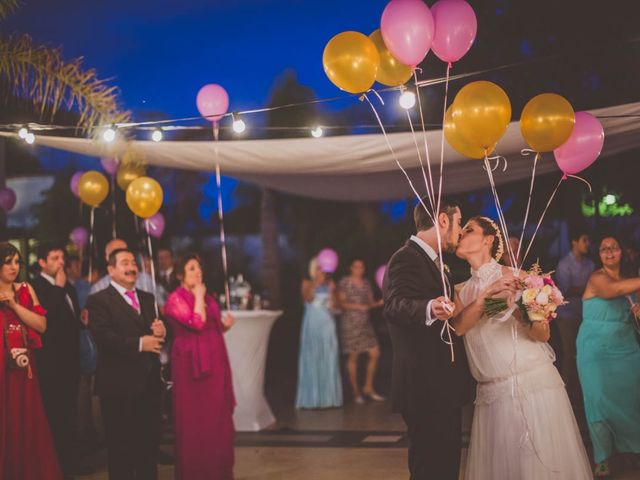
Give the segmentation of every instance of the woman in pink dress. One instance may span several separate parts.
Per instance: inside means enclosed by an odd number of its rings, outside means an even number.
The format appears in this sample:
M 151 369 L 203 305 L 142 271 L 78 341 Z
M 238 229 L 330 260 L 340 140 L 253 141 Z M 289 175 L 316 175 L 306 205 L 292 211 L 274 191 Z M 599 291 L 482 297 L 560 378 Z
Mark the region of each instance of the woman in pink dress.
M 232 415 L 235 404 L 229 361 L 223 335 L 233 324 L 233 318 L 229 314 L 222 321 L 219 307 L 215 299 L 206 292 L 200 258 L 196 255 L 189 255 L 178 262 L 173 272 L 181 285 L 168 298 L 165 305 L 165 312 L 171 323 L 174 333 L 171 361 L 172 365 L 175 448 L 175 475 L 178 480 L 228 480 L 233 478 L 234 448 L 234 429 Z
M 42 346 L 40 336 L 46 329 L 46 311 L 41 307 L 31 286 L 26 283 L 18 284 L 14 283 L 20 271 L 20 256 L 18 250 L 9 243 L 0 243 L 0 323 L 3 337 L 0 343 L 0 479 L 41 480 L 61 480 L 62 476 L 50 430 L 41 399 L 33 350 Z

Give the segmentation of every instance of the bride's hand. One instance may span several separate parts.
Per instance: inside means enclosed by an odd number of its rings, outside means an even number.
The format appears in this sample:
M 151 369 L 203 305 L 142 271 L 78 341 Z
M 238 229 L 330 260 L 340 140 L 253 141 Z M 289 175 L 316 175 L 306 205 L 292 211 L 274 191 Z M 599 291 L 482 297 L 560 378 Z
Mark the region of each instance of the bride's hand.
M 509 273 L 504 275 L 489 286 L 485 291 L 483 295 L 486 298 L 502 298 L 506 299 L 515 297 L 518 287 L 516 277 Z

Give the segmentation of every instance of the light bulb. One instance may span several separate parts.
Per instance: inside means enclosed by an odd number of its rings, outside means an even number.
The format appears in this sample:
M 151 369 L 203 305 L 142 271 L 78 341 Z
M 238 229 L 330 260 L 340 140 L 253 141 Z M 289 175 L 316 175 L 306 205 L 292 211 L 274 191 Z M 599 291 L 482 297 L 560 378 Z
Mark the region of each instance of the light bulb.
M 323 134 L 323 130 L 321 126 L 317 126 L 315 129 L 311 130 L 311 135 L 315 138 L 320 138 Z
M 25 140 L 27 144 L 32 145 L 35 141 L 35 136 L 34 134 L 29 132 L 30 133 L 27 133 L 24 139 Z
M 244 132 L 246 129 L 246 125 L 244 121 L 243 120 L 236 117 L 233 122 L 232 127 L 234 131 L 234 132 L 239 134 Z
M 25 139 L 29 132 L 27 128 L 25 127 L 21 127 L 18 132 L 18 135 L 21 139 Z
M 163 137 L 163 134 L 161 129 L 157 129 L 155 130 L 154 130 L 151 137 L 154 142 L 158 142 L 162 141 Z
M 399 103 L 401 107 L 407 110 L 415 106 L 416 101 L 416 97 L 415 93 L 412 92 L 407 90 L 402 93 L 399 98 Z
M 616 196 L 612 194 L 608 194 L 604 196 L 603 200 L 605 204 L 610 206 L 615 204 L 616 202 Z
M 109 142 L 113 142 L 115 139 L 116 135 L 116 131 L 113 127 L 109 127 L 103 132 L 102 136 L 104 141 Z

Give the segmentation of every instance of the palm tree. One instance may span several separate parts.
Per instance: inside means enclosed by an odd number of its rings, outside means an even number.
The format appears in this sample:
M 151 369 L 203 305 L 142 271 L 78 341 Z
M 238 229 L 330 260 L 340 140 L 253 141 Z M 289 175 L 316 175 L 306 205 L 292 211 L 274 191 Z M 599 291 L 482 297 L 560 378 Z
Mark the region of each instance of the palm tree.
M 78 114 L 77 127 L 84 131 L 89 131 L 96 126 L 130 121 L 131 113 L 127 111 L 119 111 L 117 103 L 117 89 L 98 77 L 95 70 L 83 68 L 82 57 L 66 61 L 63 57 L 60 49 L 34 43 L 29 35 L 17 34 L 6 37 L 0 36 L 0 80 L 12 91 L 4 93 L 29 99 L 38 109 L 41 117 L 53 118 L 57 111 L 64 107 L 69 110 L 76 110 Z M 4 19 L 19 7 L 19 0 L 0 0 L 0 20 Z

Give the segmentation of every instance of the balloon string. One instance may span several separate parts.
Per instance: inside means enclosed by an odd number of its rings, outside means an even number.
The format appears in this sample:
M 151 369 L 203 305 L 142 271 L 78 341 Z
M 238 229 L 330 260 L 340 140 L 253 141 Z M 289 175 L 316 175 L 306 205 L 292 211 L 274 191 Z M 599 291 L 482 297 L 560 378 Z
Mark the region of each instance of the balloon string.
M 117 238 L 116 227 L 116 200 L 115 179 L 113 175 L 111 177 L 111 182 L 112 204 L 112 239 Z
M 528 247 L 522 259 L 522 264 L 524 264 L 527 257 L 534 241 L 544 218 L 548 210 L 550 205 L 554 198 L 561 184 L 565 180 L 565 176 L 563 175 L 556 186 L 547 203 L 542 213 L 534 231 L 533 235 L 528 243 Z
M 413 124 L 409 110 L 406 110 L 406 112 L 412 134 L 418 157 L 421 167 L 424 178 L 426 190 L 427 190 L 427 196 L 431 205 L 433 211 L 435 211 L 435 206 L 432 197 L 433 197 L 430 191 L 429 184 L 427 180 L 421 153 L 418 143 Z M 427 212 L 435 224 L 434 216 L 428 211 Z
M 92 206 L 90 212 L 90 227 L 89 250 L 89 278 L 91 281 L 92 275 L 92 266 L 94 237 L 94 227 L 95 211 L 95 207 Z
M 370 105 L 379 124 L 388 148 L 391 153 L 393 158 L 397 165 L 405 176 L 414 194 L 425 211 L 431 216 L 429 211 L 422 198 L 416 190 L 411 179 L 399 161 L 395 152 L 390 142 L 383 124 L 377 111 L 372 103 L 366 94 L 362 95 Z M 439 259 L 442 285 L 443 289 L 444 297 L 448 299 L 449 295 L 446 279 L 444 273 L 444 264 L 441 256 Z M 453 363 L 455 359 L 454 349 L 450 331 L 452 328 L 447 320 L 444 322 L 446 327 L 449 340 L 448 342 L 443 339 L 450 347 L 452 360 Z M 435 219 L 431 217 L 438 233 L 439 236 L 439 229 Z M 443 336 L 443 331 L 441 331 L 441 339 Z
M 217 195 L 218 216 L 220 227 L 220 236 L 222 260 L 226 304 L 227 310 L 231 310 L 230 293 L 228 275 L 228 262 L 226 246 L 226 240 L 224 226 L 224 219 L 222 195 L 221 184 L 221 175 L 219 161 L 219 127 L 218 122 L 214 122 L 213 126 L 214 140 L 214 148 L 216 177 Z
M 484 161 L 485 163 L 485 167 L 489 180 L 494 201 L 498 215 L 499 222 L 502 229 L 503 237 L 507 241 L 509 237 L 507 225 L 497 191 L 493 175 L 493 171 L 490 167 L 489 162 L 489 157 L 485 155 Z M 509 242 L 504 240 L 504 247 L 511 260 L 512 268 L 514 275 L 517 275 L 517 263 L 515 260 L 515 256 Z
M 591 184 L 585 179 L 581 177 L 574 175 L 569 174 L 565 174 L 563 178 L 573 178 L 578 180 L 581 181 L 586 184 L 589 189 L 589 191 L 591 194 L 593 190 Z
M 421 97 L 419 90 L 417 87 L 418 83 L 417 74 L 414 69 L 414 79 L 416 87 L 416 94 L 418 102 L 422 128 L 425 151 L 425 156 L 426 160 L 429 179 L 430 186 L 430 190 L 432 194 L 431 202 L 435 209 L 435 191 L 431 167 L 430 160 L 430 155 L 429 151 L 423 112 Z M 425 177 L 425 183 L 427 182 L 426 175 Z M 424 168 L 423 173 L 424 175 Z
M 540 157 L 540 153 L 536 152 L 533 163 L 529 194 L 524 218 L 520 237 L 516 256 L 516 260 L 520 261 L 519 260 L 521 252 L 522 244 L 527 223 L 530 212 L 530 209 L 534 187 L 537 163 Z M 526 149 L 520 152 L 525 156 L 529 155 L 530 152 L 524 153 Z M 523 268 L 523 263 L 518 265 L 519 270 Z
M 148 252 L 150 260 L 150 272 L 152 283 L 154 298 L 154 303 L 156 318 L 159 318 L 159 310 L 157 298 L 157 285 L 155 273 L 155 269 L 153 251 L 151 237 L 150 233 L 151 227 L 149 219 L 145 219 L 145 229 L 146 233 L 147 241 Z

